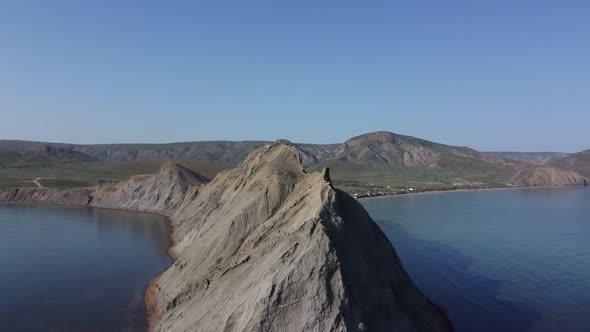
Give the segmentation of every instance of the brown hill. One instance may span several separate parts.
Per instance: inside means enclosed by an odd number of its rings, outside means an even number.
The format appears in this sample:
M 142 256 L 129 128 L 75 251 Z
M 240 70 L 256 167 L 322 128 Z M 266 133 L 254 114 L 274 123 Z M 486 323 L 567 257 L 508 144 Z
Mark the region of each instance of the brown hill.
M 483 154 L 469 148 L 450 146 L 429 141 L 409 136 L 400 135 L 389 132 L 375 132 L 354 137 L 348 140 L 337 148 L 333 155 L 324 159 L 329 160 L 364 162 L 379 162 L 408 167 L 440 167 L 439 162 L 448 159 L 469 159 L 493 163 L 504 164 L 505 160 L 499 157 L 487 154 Z

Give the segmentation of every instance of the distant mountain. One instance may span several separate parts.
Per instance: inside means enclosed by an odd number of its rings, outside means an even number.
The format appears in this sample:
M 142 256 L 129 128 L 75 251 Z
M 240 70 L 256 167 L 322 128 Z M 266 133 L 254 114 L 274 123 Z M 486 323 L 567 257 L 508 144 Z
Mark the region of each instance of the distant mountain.
M 486 152 L 492 154 L 508 159 L 530 161 L 545 161 L 552 158 L 561 158 L 570 155 L 569 153 L 557 152 L 519 152 L 497 151 L 492 152 Z
M 0 146 L 0 167 L 49 167 L 64 163 L 81 162 L 90 162 L 98 160 L 98 159 L 84 153 L 76 150 L 71 146 L 60 145 L 56 146 L 47 144 L 43 145 L 31 144 L 33 145 L 22 145 L 16 146 L 8 144 L 5 146 Z M 16 148 L 21 148 L 17 151 L 13 150 Z
M 373 163 L 377 164 L 382 163 L 406 167 L 439 167 L 452 160 L 460 160 L 481 161 L 491 163 L 505 164 L 505 160 L 497 156 L 484 154 L 469 148 L 445 145 L 413 137 L 386 132 L 375 132 L 353 137 L 337 147 L 333 153 L 321 161 L 328 161 L 332 160 Z
M 221 141 L 205 141 L 203 142 L 188 142 L 161 144 L 110 144 L 88 145 L 73 145 L 72 148 L 76 150 L 102 160 L 126 161 L 131 160 L 145 160 L 162 159 L 185 160 L 204 160 L 224 164 L 237 165 L 240 161 L 244 159 L 249 152 L 267 143 L 263 141 L 245 141 L 241 142 Z
M 386 132 L 375 132 L 354 137 L 341 144 L 306 144 L 292 143 L 300 152 L 304 165 L 311 165 L 334 160 L 355 162 L 382 163 L 407 167 L 437 167 L 437 163 L 449 159 L 462 159 L 479 160 L 504 164 L 505 160 L 492 154 L 486 154 L 464 147 L 457 147 L 440 144 L 413 137 Z M 69 149 L 100 160 L 122 161 L 137 160 L 171 159 L 176 160 L 204 160 L 223 164 L 236 165 L 245 158 L 248 153 L 271 141 L 243 141 L 239 142 L 223 141 L 182 142 L 178 143 L 156 144 L 114 144 L 80 145 L 59 143 L 55 144 L 51 143 L 18 141 L 0 141 L 0 148 L 5 148 L 14 151 L 22 151 L 41 150 L 50 146 L 58 150 Z
M 303 144 L 287 142 L 299 151 L 303 165 L 311 171 L 327 167 L 331 168 L 334 183 L 348 192 L 387 191 L 410 187 L 426 189 L 473 188 L 532 185 L 553 185 L 579 183 L 581 179 L 590 175 L 583 158 L 572 156 L 556 158 L 564 154 L 556 153 L 528 153 L 506 152 L 483 153 L 466 147 L 452 146 L 433 142 L 419 138 L 382 131 L 357 136 L 339 144 Z M 185 142 L 162 144 L 109 144 L 87 145 L 16 141 L 0 141 L 0 181 L 2 177 L 2 167 L 41 167 L 65 163 L 83 163 L 96 178 L 112 178 L 111 168 L 95 162 L 136 163 L 132 168 L 137 170 L 150 168 L 136 167 L 138 163 L 158 160 L 197 161 L 209 163 L 205 165 L 199 165 L 196 171 L 212 176 L 228 166 L 237 166 L 251 151 L 270 142 L 264 141 L 219 141 Z M 29 171 L 26 176 L 12 172 L 10 176 L 25 178 L 33 174 Z M 69 170 L 62 172 L 58 176 L 69 176 Z M 560 168 L 572 172 L 565 174 L 559 173 Z M 94 162 L 97 166 L 89 167 L 88 163 Z M 544 166 L 545 170 L 534 170 Z

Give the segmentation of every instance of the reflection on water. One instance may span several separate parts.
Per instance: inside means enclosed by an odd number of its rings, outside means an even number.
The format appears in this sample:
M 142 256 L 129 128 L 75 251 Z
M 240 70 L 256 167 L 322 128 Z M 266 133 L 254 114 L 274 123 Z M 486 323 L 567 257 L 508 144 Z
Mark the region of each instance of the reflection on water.
M 164 217 L 150 214 L 101 209 L 26 205 L 0 205 L 0 289 L 0 319 L 3 331 L 145 331 L 145 308 L 143 300 L 143 293 L 148 281 L 168 266 L 171 261 L 165 252 L 170 245 L 168 225 Z
M 408 272 L 424 292 L 447 311 L 457 331 L 590 331 L 590 227 L 590 190 L 579 188 L 511 190 L 418 195 L 362 201 L 364 205 L 392 242 Z

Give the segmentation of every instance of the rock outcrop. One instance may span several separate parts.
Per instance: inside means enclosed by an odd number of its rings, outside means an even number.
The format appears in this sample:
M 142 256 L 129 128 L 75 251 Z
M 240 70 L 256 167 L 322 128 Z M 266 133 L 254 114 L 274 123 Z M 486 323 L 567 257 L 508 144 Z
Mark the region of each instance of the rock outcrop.
M 25 202 L 51 204 L 75 205 L 105 208 L 127 209 L 145 212 L 153 212 L 168 215 L 175 211 L 183 202 L 195 196 L 198 192 L 198 188 L 209 181 L 200 175 L 182 166 L 166 162 L 158 173 L 150 175 L 144 175 L 132 176 L 129 180 L 118 182 L 112 182 L 102 183 L 92 187 L 67 189 L 31 188 L 20 188 L 0 191 L 0 201 Z
M 448 331 L 453 330 L 445 314 L 419 291 L 405 271 L 390 242 L 357 201 L 332 186 L 328 170 L 309 174 L 304 171 L 297 149 L 283 141 L 256 149 L 237 168 L 222 172 L 211 182 L 178 165 L 167 164 L 157 174 L 133 177 L 127 181 L 101 184 L 94 187 L 64 190 L 46 189 L 15 189 L 0 193 L 0 200 L 116 208 L 155 212 L 171 216 L 176 243 L 172 251 L 177 260 L 171 267 L 151 282 L 146 295 L 152 331 Z
M 552 167 L 533 167 L 535 168 L 530 168 L 519 171 L 511 180 L 510 184 L 514 186 L 585 186 L 590 185 L 590 180 L 574 171 L 560 169 Z
M 178 260 L 151 285 L 154 297 L 152 329 L 156 331 L 426 331 L 447 331 L 452 329 L 444 313 L 420 293 L 404 270 L 389 241 L 358 202 L 346 194 L 332 187 L 328 171 L 305 174 L 296 148 L 277 142 L 254 151 L 235 169 L 222 172 L 212 182 L 201 188 L 195 199 L 181 206 L 172 217 L 177 243 L 174 249 Z

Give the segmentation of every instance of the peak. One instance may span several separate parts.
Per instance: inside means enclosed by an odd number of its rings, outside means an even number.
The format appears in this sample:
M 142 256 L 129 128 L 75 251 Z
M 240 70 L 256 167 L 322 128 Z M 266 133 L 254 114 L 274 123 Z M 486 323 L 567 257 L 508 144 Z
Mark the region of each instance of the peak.
M 276 141 L 278 142 L 263 146 L 251 152 L 245 160 L 240 164 L 240 168 L 247 168 L 251 170 L 259 171 L 267 168 L 274 173 L 278 173 L 288 171 L 299 172 L 303 172 L 303 167 L 301 161 L 300 154 L 296 147 L 288 144 L 282 141 Z
M 278 139 L 273 143 L 278 144 L 276 143 L 280 144 L 293 145 L 293 144 L 290 140 L 286 139 L 284 139 L 280 138 L 282 139 Z
M 398 135 L 391 132 L 385 131 L 380 131 L 378 132 L 374 132 L 361 135 L 353 137 L 346 141 L 345 145 L 346 144 L 350 145 L 363 144 L 375 142 L 381 143 L 388 142 L 394 143 L 398 140 Z
M 160 171 L 161 172 L 167 172 L 181 170 L 186 168 L 172 161 L 167 161 L 161 166 Z
M 171 176 L 177 176 L 194 183 L 205 183 L 209 181 L 207 178 L 196 172 L 190 169 L 172 161 L 166 161 L 161 167 L 159 173 L 160 174 Z

